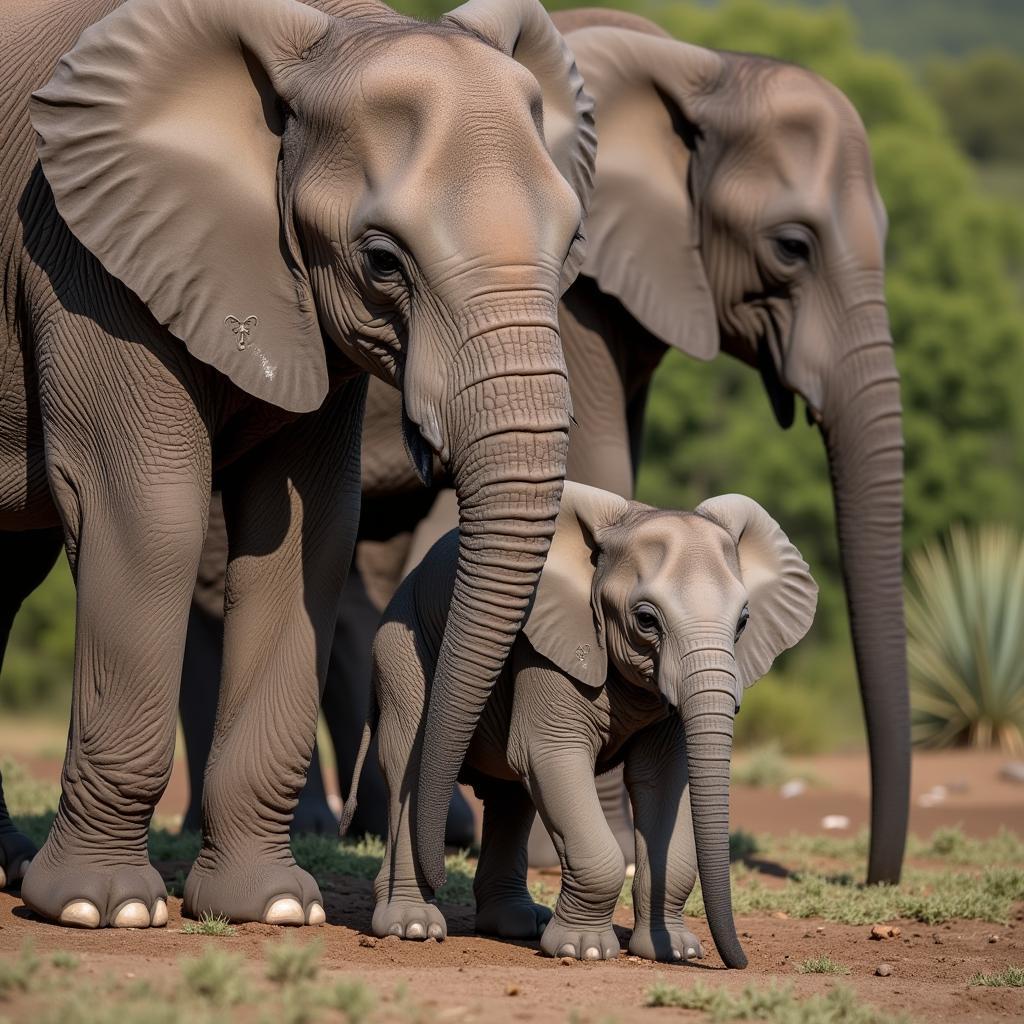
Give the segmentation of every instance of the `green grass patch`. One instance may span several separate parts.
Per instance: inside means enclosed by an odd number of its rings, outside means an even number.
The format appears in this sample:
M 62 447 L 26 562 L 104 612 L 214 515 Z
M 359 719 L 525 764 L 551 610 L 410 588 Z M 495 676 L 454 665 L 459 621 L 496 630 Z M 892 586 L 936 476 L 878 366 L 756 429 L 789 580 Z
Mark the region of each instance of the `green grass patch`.
M 209 948 L 201 957 L 186 961 L 181 965 L 184 983 L 192 993 L 211 1006 L 222 1008 L 236 1005 L 244 1001 L 247 996 L 242 957 L 216 948 Z
M 845 975 L 850 973 L 849 969 L 835 961 L 825 954 L 802 961 L 797 968 L 800 973 L 811 974 Z
M 737 994 L 698 982 L 687 990 L 658 981 L 648 990 L 645 1005 L 649 1007 L 670 1007 L 705 1012 L 712 1021 L 760 1020 L 781 1024 L 896 1024 L 907 1020 L 904 1016 L 893 1017 L 858 1002 L 851 991 L 840 987 L 820 996 L 798 999 L 790 987 L 764 987 L 748 986 Z
M 15 959 L 0 960 L 0 1001 L 10 998 L 12 994 L 28 992 L 36 981 L 41 963 L 34 951 L 31 942 L 26 941 Z
M 984 973 L 975 974 L 970 980 L 970 985 L 988 987 L 1024 987 L 1024 967 L 1010 966 L 1002 971 L 988 974 Z
M 330 1008 L 339 1011 L 347 1024 L 363 1024 L 370 1016 L 376 1005 L 376 999 L 372 991 L 360 980 L 343 980 L 336 983 L 326 994 L 325 1001 Z
M 265 945 L 266 977 L 273 983 L 283 985 L 300 983 L 313 980 L 317 975 L 319 968 L 319 961 L 323 951 L 323 942 L 319 939 L 304 943 L 288 935 L 282 941 Z
M 183 934 L 231 937 L 236 934 L 236 930 L 225 917 L 204 912 L 197 921 L 189 921 L 184 924 L 181 930 Z
M 809 770 L 794 768 L 784 754 L 778 741 L 774 740 L 736 755 L 732 768 L 732 783 L 758 788 L 778 788 L 788 781 L 799 780 L 811 785 L 820 785 L 820 778 Z
M 68 951 L 62 950 L 58 950 L 51 954 L 50 961 L 51 966 L 59 970 L 66 971 L 72 971 L 78 968 L 79 962 L 78 958 Z

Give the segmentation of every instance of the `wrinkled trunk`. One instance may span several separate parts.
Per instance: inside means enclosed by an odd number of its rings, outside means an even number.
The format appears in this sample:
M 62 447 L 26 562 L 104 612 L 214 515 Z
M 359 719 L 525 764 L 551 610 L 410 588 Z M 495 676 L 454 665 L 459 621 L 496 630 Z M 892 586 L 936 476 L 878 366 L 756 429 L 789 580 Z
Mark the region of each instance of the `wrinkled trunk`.
M 880 300 L 863 306 L 848 320 L 846 354 L 837 362 L 829 382 L 822 419 L 833 484 L 840 553 L 870 752 L 872 787 L 871 837 L 868 882 L 897 883 L 900 877 L 908 821 L 910 774 L 910 735 L 902 577 L 903 449 L 899 386 L 885 304 Z
M 698 868 L 709 929 L 724 964 L 731 968 L 746 968 L 747 960 L 736 933 L 731 901 L 729 842 L 729 801 L 733 728 L 735 709 L 735 665 L 732 653 L 705 647 L 684 658 L 685 697 L 677 701 L 686 739 L 690 802 Z
M 569 394 L 557 331 L 542 326 L 506 326 L 476 337 L 460 350 L 456 378 L 467 382 L 447 407 L 452 453 L 450 466 L 459 503 L 460 531 L 458 566 L 445 633 L 438 657 L 425 730 L 416 816 L 418 856 L 424 877 L 436 890 L 444 881 L 443 840 L 445 820 L 452 789 L 484 705 L 505 662 L 531 600 L 546 557 L 560 501 L 567 457 Z

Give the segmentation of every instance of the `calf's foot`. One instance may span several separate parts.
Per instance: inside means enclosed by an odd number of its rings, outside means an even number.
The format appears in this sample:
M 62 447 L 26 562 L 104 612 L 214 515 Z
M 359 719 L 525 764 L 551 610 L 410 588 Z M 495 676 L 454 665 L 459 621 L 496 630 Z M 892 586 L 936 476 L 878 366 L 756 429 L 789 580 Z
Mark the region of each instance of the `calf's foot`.
M 20 833 L 11 825 L 8 830 L 0 831 L 0 889 L 16 886 L 20 883 L 37 851 L 35 845 L 25 836 Z
M 665 962 L 680 962 L 686 960 L 703 958 L 704 953 L 699 939 L 681 923 L 655 928 L 645 924 L 636 924 L 629 943 L 629 954 L 649 960 Z
M 374 935 L 380 938 L 395 935 L 405 940 L 423 941 L 430 938 L 442 941 L 446 938 L 447 928 L 444 916 L 436 905 L 422 900 L 383 900 L 377 903 L 372 920 L 371 929 Z
M 554 957 L 570 957 L 582 960 L 606 960 L 618 958 L 620 950 L 619 941 L 611 925 L 595 928 L 586 928 L 560 921 L 556 914 L 548 923 L 541 938 L 541 949 L 546 955 Z
M 527 896 L 519 898 L 493 898 L 489 900 L 478 900 L 475 922 L 475 930 L 479 933 L 510 939 L 538 939 L 553 916 L 550 908 L 535 903 Z

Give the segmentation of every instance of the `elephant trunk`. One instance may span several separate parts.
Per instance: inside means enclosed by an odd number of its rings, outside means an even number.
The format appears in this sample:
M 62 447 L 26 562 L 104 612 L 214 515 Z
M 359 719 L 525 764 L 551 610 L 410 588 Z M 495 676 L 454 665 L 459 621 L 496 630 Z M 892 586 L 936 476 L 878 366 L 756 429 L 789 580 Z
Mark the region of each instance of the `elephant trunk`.
M 713 643 L 689 654 L 683 660 L 684 695 L 677 701 L 686 740 L 690 803 L 697 861 L 708 925 L 722 960 L 727 967 L 742 969 L 748 964 L 736 932 L 731 900 L 729 841 L 729 799 L 733 729 L 736 706 L 736 667 L 733 653 Z
M 559 507 L 567 458 L 570 397 L 553 310 L 549 327 L 535 324 L 505 326 L 474 337 L 460 351 L 455 376 L 469 382 L 449 403 L 447 414 L 451 427 L 451 470 L 459 505 L 458 566 L 444 635 L 439 652 L 426 720 L 416 814 L 418 860 L 425 880 L 435 889 L 444 883 L 443 834 L 450 796 L 478 720 L 525 617 L 545 561 Z
M 880 297 L 848 317 L 848 342 L 831 375 L 822 413 L 822 431 L 828 454 L 834 494 L 840 555 L 870 752 L 872 795 L 869 883 L 899 882 L 908 822 L 910 778 L 910 736 L 902 578 L 903 446 L 899 384 L 885 304 Z

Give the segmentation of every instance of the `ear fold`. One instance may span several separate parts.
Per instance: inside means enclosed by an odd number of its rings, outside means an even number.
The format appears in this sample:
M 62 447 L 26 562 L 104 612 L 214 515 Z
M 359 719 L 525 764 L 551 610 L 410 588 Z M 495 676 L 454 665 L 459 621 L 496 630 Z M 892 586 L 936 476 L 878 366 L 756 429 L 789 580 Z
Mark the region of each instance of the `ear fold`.
M 277 178 L 283 120 L 280 101 L 288 98 L 288 82 L 332 24 L 331 18 L 295 0 L 130 0 L 86 30 L 30 103 L 41 161 L 58 209 L 73 233 L 197 358 L 216 367 L 246 392 L 287 410 L 302 412 L 317 408 L 327 392 L 327 370 L 324 349 L 304 268 L 282 229 Z
M 722 68 L 722 58 L 712 51 L 638 31 L 597 26 L 572 32 L 567 38 L 595 101 L 599 142 L 594 193 L 587 222 L 588 250 L 581 272 L 595 279 L 602 291 L 615 296 L 642 325 L 659 338 L 696 359 L 709 360 L 719 352 L 718 320 L 700 249 L 700 228 L 695 216 L 688 183 L 690 153 L 683 135 L 700 135 L 696 101 L 714 87 Z
M 605 528 L 620 521 L 629 506 L 626 500 L 607 491 L 566 481 L 554 535 L 532 606 L 522 630 L 537 651 L 577 681 L 593 687 L 604 686 L 607 675 L 607 654 L 592 597 L 593 580 L 599 548 L 599 534 Z
M 597 143 L 594 125 L 593 101 L 586 91 L 572 53 L 539 0 L 469 0 L 443 18 L 482 37 L 527 68 L 536 78 L 542 89 L 545 140 L 555 164 L 574 189 L 585 212 L 589 208 Z M 584 257 L 584 245 L 581 237 L 574 243 L 563 269 L 562 288 L 567 288 L 577 276 Z
M 818 588 L 798 550 L 791 544 L 779 525 L 758 503 L 743 495 L 727 494 L 704 501 L 695 511 L 725 528 L 736 544 L 742 580 L 749 594 L 749 621 L 735 648 L 741 684 L 747 687 L 767 673 L 777 655 L 796 644 L 810 628 L 816 607 Z

